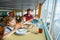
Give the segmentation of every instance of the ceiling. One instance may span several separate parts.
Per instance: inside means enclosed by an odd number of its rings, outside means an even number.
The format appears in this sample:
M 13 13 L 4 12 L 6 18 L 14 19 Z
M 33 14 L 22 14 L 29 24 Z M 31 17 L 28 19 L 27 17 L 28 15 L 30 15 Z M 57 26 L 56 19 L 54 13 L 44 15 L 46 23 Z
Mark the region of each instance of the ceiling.
M 10 9 L 8 10 L 13 9 L 11 10 L 16 9 L 22 10 L 23 8 L 25 10 L 29 8 L 34 9 L 36 7 L 37 9 L 38 4 L 41 3 L 43 4 L 45 0 L 0 0 L 0 9 Z

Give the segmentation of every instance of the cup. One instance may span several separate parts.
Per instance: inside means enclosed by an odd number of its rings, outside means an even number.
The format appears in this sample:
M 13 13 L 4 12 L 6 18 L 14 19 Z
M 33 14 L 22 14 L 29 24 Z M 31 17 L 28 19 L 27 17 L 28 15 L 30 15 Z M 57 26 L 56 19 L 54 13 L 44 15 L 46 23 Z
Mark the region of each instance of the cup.
M 42 28 L 39 28 L 39 33 L 42 33 L 43 32 Z

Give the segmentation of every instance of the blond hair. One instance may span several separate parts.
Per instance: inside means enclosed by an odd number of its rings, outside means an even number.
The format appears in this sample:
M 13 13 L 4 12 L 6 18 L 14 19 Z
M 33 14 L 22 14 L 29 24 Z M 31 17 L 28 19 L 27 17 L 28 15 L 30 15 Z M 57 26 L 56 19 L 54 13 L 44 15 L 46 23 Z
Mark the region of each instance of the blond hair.
M 5 17 L 4 20 L 5 23 L 7 23 L 11 22 L 14 18 L 12 17 Z

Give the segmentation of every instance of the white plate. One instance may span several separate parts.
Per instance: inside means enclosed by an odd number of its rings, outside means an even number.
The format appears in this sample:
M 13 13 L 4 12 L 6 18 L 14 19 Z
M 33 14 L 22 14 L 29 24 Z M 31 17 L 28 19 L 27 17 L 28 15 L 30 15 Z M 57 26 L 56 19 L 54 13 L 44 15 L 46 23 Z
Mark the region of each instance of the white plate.
M 28 33 L 28 29 L 18 29 L 18 31 L 17 29 L 15 33 L 18 34 L 27 34 Z

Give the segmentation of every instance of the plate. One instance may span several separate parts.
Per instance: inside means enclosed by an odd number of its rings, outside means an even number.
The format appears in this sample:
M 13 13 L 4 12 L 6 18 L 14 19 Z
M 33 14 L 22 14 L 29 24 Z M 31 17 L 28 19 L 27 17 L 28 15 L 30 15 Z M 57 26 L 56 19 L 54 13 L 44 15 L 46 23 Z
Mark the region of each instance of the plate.
M 21 35 L 22 34 L 26 34 L 30 31 L 27 29 L 20 29 L 16 30 L 15 34 Z

